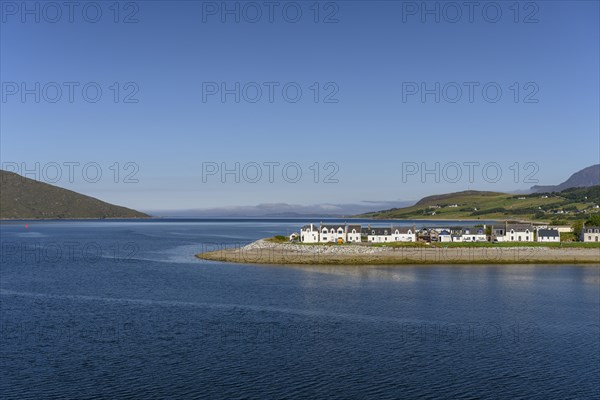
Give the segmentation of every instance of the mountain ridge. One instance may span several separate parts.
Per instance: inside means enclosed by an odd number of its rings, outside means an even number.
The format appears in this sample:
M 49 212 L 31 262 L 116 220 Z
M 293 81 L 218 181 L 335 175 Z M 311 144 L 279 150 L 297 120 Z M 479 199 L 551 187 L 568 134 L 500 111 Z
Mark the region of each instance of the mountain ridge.
M 0 219 L 4 220 L 27 219 L 100 219 L 149 218 L 149 215 L 132 209 L 108 203 L 98 199 L 56 186 L 30 179 L 9 171 L 0 170 Z
M 596 164 L 580 170 L 574 173 L 565 181 L 557 185 L 536 185 L 531 187 L 531 189 L 534 193 L 551 192 L 560 192 L 566 189 L 577 187 L 587 187 L 600 185 L 600 164 Z

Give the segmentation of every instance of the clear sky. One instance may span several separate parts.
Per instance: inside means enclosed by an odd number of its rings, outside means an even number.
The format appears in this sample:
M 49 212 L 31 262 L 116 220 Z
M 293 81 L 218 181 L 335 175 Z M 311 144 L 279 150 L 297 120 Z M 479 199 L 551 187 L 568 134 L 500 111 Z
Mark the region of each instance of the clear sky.
M 277 203 L 309 204 L 412 200 L 427 195 L 469 189 L 508 191 L 527 189 L 534 184 L 558 184 L 580 169 L 600 161 L 599 93 L 599 1 L 476 2 L 310 1 L 283 2 L 113 1 L 81 2 L 71 8 L 59 3 L 1 1 L 1 157 L 4 169 L 34 169 L 39 162 L 41 171 L 30 173 L 43 180 L 112 202 L 142 210 L 193 209 Z M 221 177 L 222 166 L 233 171 L 239 162 L 239 183 L 234 172 Z M 69 182 L 67 162 L 73 165 L 73 182 Z M 96 168 L 102 170 L 102 178 L 93 183 Z M 61 179 L 55 179 L 56 164 L 61 166 Z M 421 169 L 435 170 L 439 171 L 421 177 Z M 82 165 L 93 163 L 84 176 Z

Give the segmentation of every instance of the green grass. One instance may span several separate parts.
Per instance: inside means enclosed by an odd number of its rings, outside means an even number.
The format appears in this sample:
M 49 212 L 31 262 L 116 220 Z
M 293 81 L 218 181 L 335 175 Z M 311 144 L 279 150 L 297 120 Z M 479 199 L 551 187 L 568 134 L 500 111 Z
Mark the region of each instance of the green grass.
M 276 243 L 289 243 L 289 237 L 288 237 L 281 235 L 277 235 L 271 238 L 265 239 L 266 241 Z
M 550 221 L 559 219 L 568 223 L 589 218 L 591 212 L 598 212 L 590 207 L 600 203 L 600 185 L 595 187 L 571 189 L 559 193 L 545 194 L 541 193 L 521 196 L 496 192 L 469 191 L 426 197 L 413 206 L 380 211 L 359 215 L 362 218 L 387 219 L 432 219 L 495 220 Z M 589 210 L 585 213 L 554 214 L 555 210 Z M 447 207 L 456 203 L 459 207 Z M 430 208 L 430 206 L 441 206 L 441 208 Z M 430 214 L 435 211 L 435 215 Z

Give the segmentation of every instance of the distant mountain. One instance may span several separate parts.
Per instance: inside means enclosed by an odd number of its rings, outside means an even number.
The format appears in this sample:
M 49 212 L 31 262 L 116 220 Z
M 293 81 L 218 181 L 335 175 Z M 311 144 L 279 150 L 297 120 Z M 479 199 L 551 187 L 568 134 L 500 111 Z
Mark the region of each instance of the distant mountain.
M 414 204 L 414 201 L 380 201 L 367 200 L 357 203 L 335 203 L 304 205 L 299 204 L 279 203 L 266 203 L 248 206 L 238 206 L 200 209 L 162 210 L 156 209 L 151 211 L 152 215 L 158 215 L 165 217 L 226 218 L 312 218 L 320 217 L 323 218 L 334 218 L 353 215 L 370 211 L 376 207 L 381 208 L 402 207 Z
M 472 199 L 475 197 L 487 198 L 491 197 L 495 197 L 499 195 L 506 195 L 500 192 L 482 191 L 469 190 L 460 192 L 438 195 L 434 195 L 423 198 L 416 203 L 415 206 L 431 205 L 435 205 L 441 203 L 451 201 L 455 203 L 465 198 L 468 199 Z
M 587 187 L 600 185 L 600 163 L 583 169 L 573 174 L 564 182 L 558 185 L 541 186 L 537 185 L 530 188 L 535 193 L 542 193 L 559 192 L 569 188 L 582 187 Z
M 88 196 L 55 186 L 27 178 L 12 172 L 0 170 L 0 219 L 61 219 L 84 218 L 140 218 L 149 217 L 148 215 L 131 209 L 110 204 Z

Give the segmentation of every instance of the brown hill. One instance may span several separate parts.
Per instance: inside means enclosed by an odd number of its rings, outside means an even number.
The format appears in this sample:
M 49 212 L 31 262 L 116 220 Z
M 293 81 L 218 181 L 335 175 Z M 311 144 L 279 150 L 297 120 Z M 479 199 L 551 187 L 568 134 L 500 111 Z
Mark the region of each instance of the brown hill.
M 101 219 L 108 218 L 142 218 L 149 217 L 148 215 L 131 209 L 107 203 L 92 197 L 84 195 L 62 188 L 27 178 L 12 172 L 0 170 L 0 219 L 60 219 L 93 218 Z

